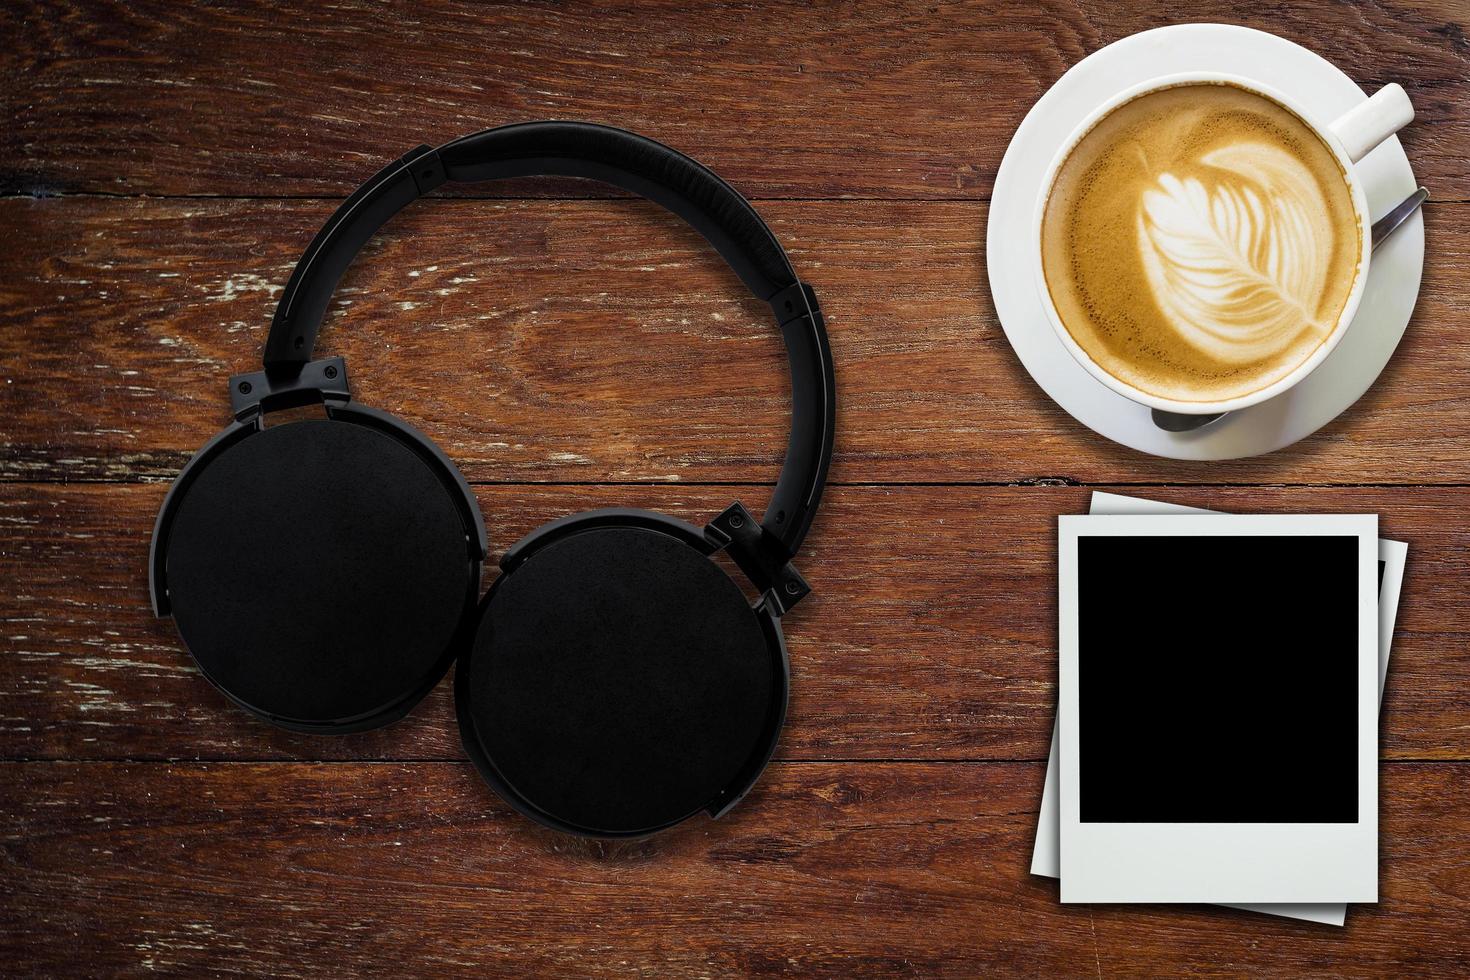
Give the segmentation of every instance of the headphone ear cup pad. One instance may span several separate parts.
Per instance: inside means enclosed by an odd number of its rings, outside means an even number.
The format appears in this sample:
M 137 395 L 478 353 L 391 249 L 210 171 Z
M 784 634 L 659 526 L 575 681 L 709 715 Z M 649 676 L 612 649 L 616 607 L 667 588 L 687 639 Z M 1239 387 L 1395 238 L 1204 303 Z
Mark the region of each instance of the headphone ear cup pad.
M 310 420 L 267 427 L 240 440 L 209 461 L 183 493 L 168 534 L 166 558 L 172 611 L 182 638 L 206 676 L 241 705 L 284 726 L 310 730 L 357 730 L 400 717 L 443 675 L 466 636 L 478 589 L 478 562 L 471 559 L 462 515 L 442 477 L 404 440 L 365 425 L 335 420 Z
M 784 706 L 785 684 L 777 680 L 775 652 L 742 590 L 708 555 L 672 535 L 643 527 L 592 527 L 546 543 L 501 577 L 484 604 L 469 663 L 468 731 L 518 808 L 563 829 L 603 835 L 638 835 L 673 824 L 705 807 L 733 781 L 768 737 L 772 706 Z

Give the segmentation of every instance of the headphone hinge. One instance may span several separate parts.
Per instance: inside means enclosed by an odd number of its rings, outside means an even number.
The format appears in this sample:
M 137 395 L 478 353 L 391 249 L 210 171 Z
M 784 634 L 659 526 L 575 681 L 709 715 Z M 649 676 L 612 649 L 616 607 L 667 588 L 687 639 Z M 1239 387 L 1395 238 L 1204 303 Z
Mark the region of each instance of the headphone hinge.
M 399 161 L 404 166 L 408 168 L 408 173 L 415 186 L 418 196 L 422 196 L 439 187 L 447 181 L 447 173 L 436 149 L 422 144 L 402 156 Z
M 345 401 L 350 399 L 345 360 L 341 357 L 331 357 L 305 363 L 299 372 L 287 375 L 271 375 L 267 370 L 230 376 L 229 385 L 232 413 L 237 420 L 243 420 L 266 411 L 291 407 L 318 401 Z
M 735 502 L 704 528 L 704 537 L 718 549 L 722 548 L 727 551 L 740 569 L 760 590 L 777 617 L 787 612 L 811 591 L 810 586 L 787 558 L 780 540 L 760 524 L 742 504 Z
M 809 314 L 814 317 L 821 318 L 820 307 L 814 290 L 803 282 L 797 281 L 792 285 L 777 292 L 768 301 L 776 317 L 779 326 L 783 328 L 795 321 L 807 318 Z

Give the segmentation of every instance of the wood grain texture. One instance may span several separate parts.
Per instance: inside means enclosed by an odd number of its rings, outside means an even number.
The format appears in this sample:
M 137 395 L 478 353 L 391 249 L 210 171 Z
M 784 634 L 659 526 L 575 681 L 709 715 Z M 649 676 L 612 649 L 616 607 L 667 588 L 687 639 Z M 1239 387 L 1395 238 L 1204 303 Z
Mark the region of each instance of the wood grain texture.
M 785 360 L 770 316 L 695 233 L 651 204 L 628 202 L 459 202 L 428 203 L 399 217 L 347 274 L 319 349 L 346 356 L 358 400 L 399 413 L 445 448 L 472 481 L 770 482 L 784 450 L 788 397 Z M 799 267 L 819 287 L 827 313 L 841 395 L 834 482 L 1011 482 L 1052 478 L 1096 482 L 1468 483 L 1470 458 L 1462 423 L 1470 414 L 1470 307 L 1461 284 L 1470 258 L 1470 205 L 1432 205 L 1427 219 L 1432 243 L 1417 312 L 1395 357 L 1369 395 L 1327 429 L 1283 452 L 1216 465 L 1154 459 L 1107 442 L 1067 416 L 1028 378 L 1002 333 L 988 295 L 982 246 L 987 208 L 975 203 L 781 202 L 762 206 Z M 168 477 L 228 419 L 227 375 L 256 368 L 278 290 L 330 203 L 113 200 L 0 201 L 0 226 L 13 230 L 0 257 L 0 317 L 25 328 L 0 332 L 0 478 L 78 480 Z
M 784 621 L 794 671 L 791 710 L 780 748 L 782 757 L 804 759 L 1042 759 L 1047 755 L 1055 701 L 1055 517 L 1085 511 L 1090 490 L 1070 487 L 984 488 L 835 488 L 822 510 L 799 564 L 817 591 Z M 348 738 L 308 738 L 272 729 L 225 702 L 193 668 L 170 622 L 154 620 L 149 609 L 145 568 L 149 536 L 163 486 L 0 484 L 0 557 L 11 570 L 12 588 L 0 594 L 0 758 L 175 759 L 461 758 L 446 681 L 407 721 L 379 732 Z M 1151 489 L 1148 496 L 1225 510 L 1382 513 L 1383 535 L 1409 541 L 1411 548 L 1382 728 L 1382 751 L 1387 758 L 1470 760 L 1470 660 L 1470 610 L 1464 601 L 1464 569 L 1470 558 L 1470 489 Z M 613 505 L 654 507 L 703 524 L 738 495 L 753 507 L 769 493 L 763 487 L 486 487 L 477 488 L 496 554 L 542 522 L 582 509 Z
M 587 118 L 636 130 L 696 154 L 750 197 L 984 198 L 989 194 L 1005 145 L 1029 108 L 1068 67 L 1115 39 L 1182 19 L 1258 26 L 1323 53 L 1368 90 L 1394 80 L 1407 85 L 1421 119 L 1403 138 L 1422 181 L 1443 199 L 1470 199 L 1470 123 L 1461 109 L 1470 97 L 1469 10 L 1458 0 L 1323 4 L 1309 0 L 1206 0 L 1188 5 L 1075 0 L 982 3 L 885 2 L 748 4 L 681 0 L 644 6 L 414 2 L 385 7 L 362 0 L 325 5 L 54 2 L 5 4 L 0 30 L 16 46 L 0 77 L 8 124 L 0 134 L 0 190 L 24 193 L 345 195 L 385 160 L 422 142 L 436 143 L 487 126 L 538 118 Z
M 669 0 L 641 5 L 342 1 L 327 5 L 20 0 L 0 11 L 0 737 L 0 971 L 8 975 L 911 975 L 1468 975 L 1470 967 L 1470 448 L 1463 420 L 1470 416 L 1470 8 L 1461 0 L 1209 0 L 1189 6 L 1081 0 L 771 4 Z M 695 820 L 649 842 L 601 846 L 552 834 L 508 812 L 462 759 L 445 682 L 403 723 L 348 739 L 295 736 L 254 721 L 209 687 L 147 600 L 147 541 L 169 478 L 227 418 L 226 376 L 255 367 L 280 285 L 334 204 L 397 152 L 485 126 L 551 116 L 626 125 L 693 153 L 754 199 L 825 302 L 841 393 L 830 493 L 798 564 L 817 591 L 784 621 L 794 670 L 791 714 L 774 765 L 727 820 Z M 1424 287 L 1404 344 L 1367 398 L 1311 439 L 1262 459 L 1200 465 L 1151 459 L 1103 441 L 1059 411 L 1026 376 L 1000 331 L 985 283 L 986 201 L 1008 139 L 1033 103 L 1070 65 L 1113 40 L 1184 17 L 1264 28 L 1320 51 L 1367 89 L 1404 82 L 1419 113 L 1402 142 L 1432 194 Z M 1085 510 L 1092 486 L 1225 510 L 1379 512 L 1384 534 L 1411 544 L 1382 724 L 1382 904 L 1352 910 L 1345 931 L 1201 907 L 1062 907 L 1055 884 L 1026 875 L 1055 700 L 1055 516 Z M 337 294 L 321 351 L 347 356 L 355 395 L 426 430 L 475 483 L 495 554 L 543 521 L 592 506 L 644 505 L 702 523 L 734 499 L 764 505 L 786 440 L 786 368 L 772 323 L 697 235 L 654 207 L 581 181 L 518 181 L 417 205 L 370 245 Z
M 741 807 L 719 822 L 698 819 L 648 842 L 599 846 L 539 829 L 497 802 L 464 763 L 240 765 L 0 764 L 0 895 L 9 911 L 0 947 L 10 971 L 54 974 L 76 971 L 79 936 L 86 947 L 85 971 L 318 975 L 327 962 L 335 975 L 696 975 L 791 974 L 804 976 L 1013 974 L 1059 976 L 1285 973 L 1456 975 L 1470 958 L 1470 868 L 1444 855 L 1470 846 L 1462 815 L 1470 803 L 1470 766 L 1385 765 L 1382 902 L 1350 911 L 1348 931 L 1211 908 L 1060 906 L 1055 883 L 1026 875 L 1042 770 L 1040 764 L 777 764 Z

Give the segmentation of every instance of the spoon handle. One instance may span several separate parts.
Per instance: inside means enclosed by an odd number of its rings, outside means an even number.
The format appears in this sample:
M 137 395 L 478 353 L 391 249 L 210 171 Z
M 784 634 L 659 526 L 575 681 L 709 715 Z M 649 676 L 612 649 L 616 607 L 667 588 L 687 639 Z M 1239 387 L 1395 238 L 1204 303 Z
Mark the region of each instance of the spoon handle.
M 1417 210 L 1429 196 L 1427 189 L 1421 186 L 1412 194 L 1371 226 L 1371 249 L 1375 250 Z

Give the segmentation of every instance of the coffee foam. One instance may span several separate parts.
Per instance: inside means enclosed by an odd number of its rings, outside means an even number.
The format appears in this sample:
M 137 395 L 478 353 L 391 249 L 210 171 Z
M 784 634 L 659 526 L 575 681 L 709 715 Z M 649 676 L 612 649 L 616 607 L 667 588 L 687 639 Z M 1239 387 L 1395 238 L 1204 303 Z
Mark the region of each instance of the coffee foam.
M 1290 373 L 1330 337 L 1355 282 L 1361 250 L 1361 232 L 1348 185 L 1337 159 L 1311 128 L 1282 105 L 1235 86 L 1199 83 L 1150 92 L 1115 109 L 1082 138 L 1059 170 L 1043 218 L 1042 257 L 1047 286 L 1066 329 L 1096 364 L 1128 385 L 1158 396 L 1183 401 L 1215 401 L 1247 395 Z

